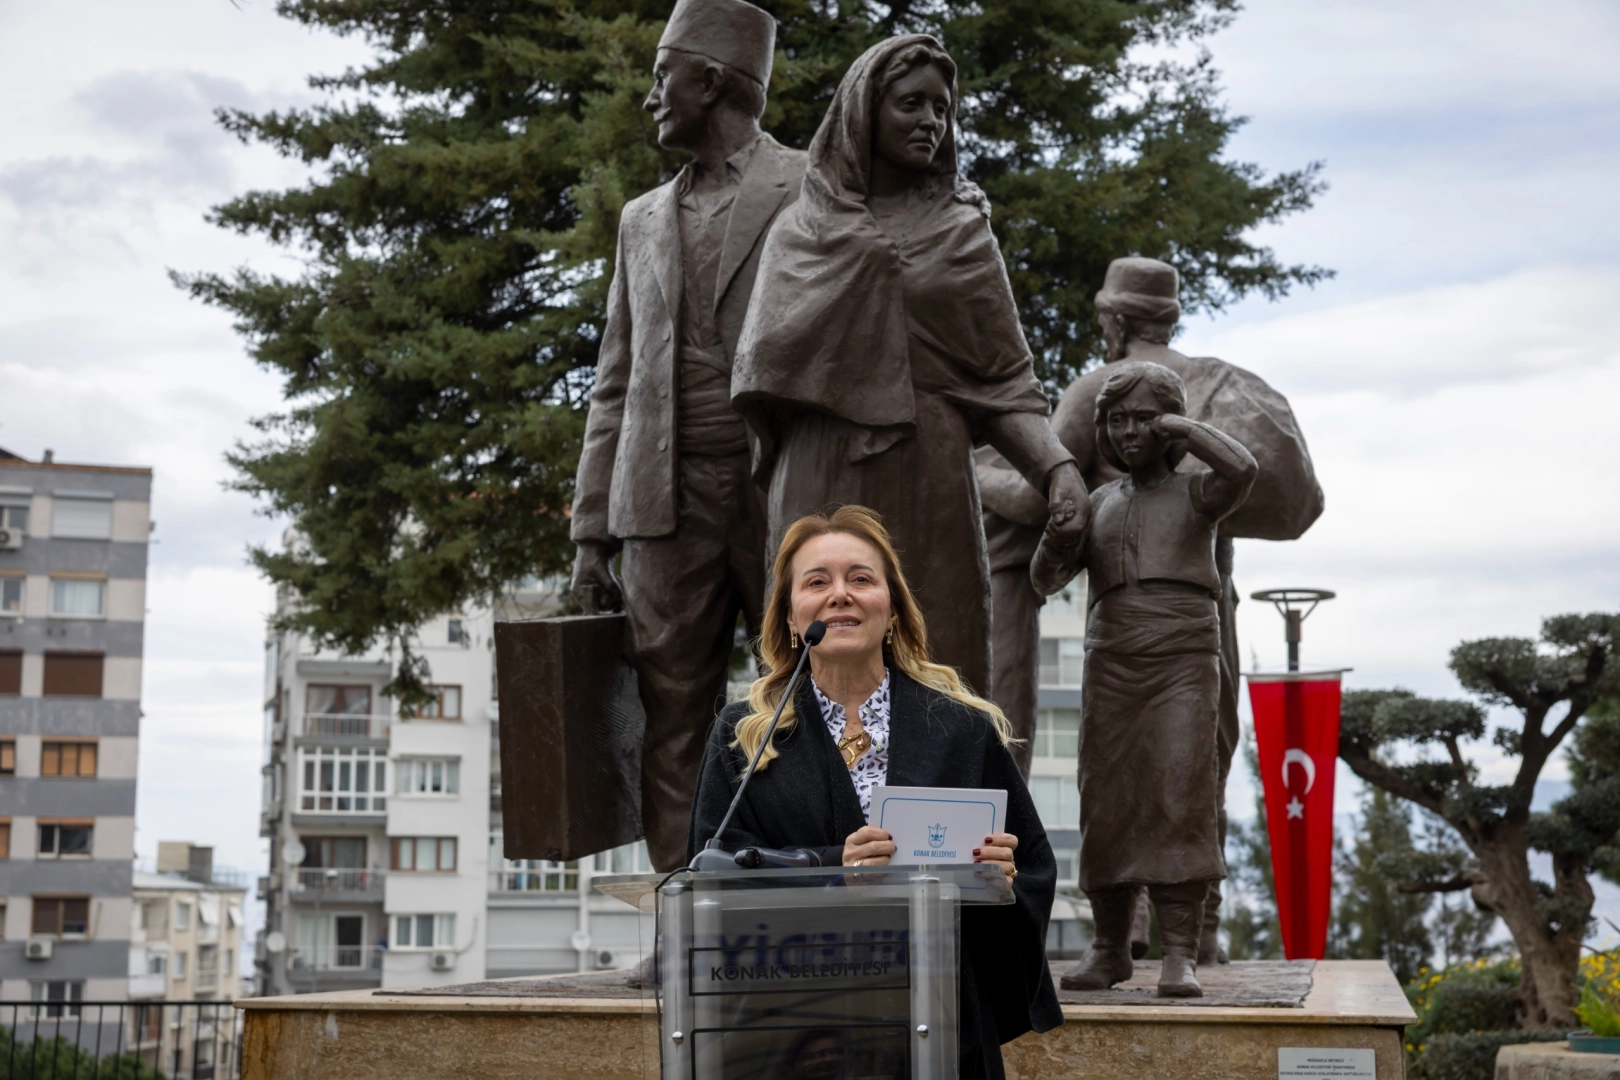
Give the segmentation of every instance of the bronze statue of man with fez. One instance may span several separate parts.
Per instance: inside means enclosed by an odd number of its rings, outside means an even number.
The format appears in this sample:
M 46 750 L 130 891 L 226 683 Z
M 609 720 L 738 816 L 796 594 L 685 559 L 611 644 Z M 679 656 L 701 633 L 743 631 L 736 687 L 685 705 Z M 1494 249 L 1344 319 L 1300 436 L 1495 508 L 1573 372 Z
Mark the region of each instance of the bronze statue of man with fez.
M 652 863 L 658 870 L 673 870 L 684 862 L 690 807 L 707 734 L 723 690 L 739 611 L 756 633 L 766 575 L 764 515 L 750 472 L 749 435 L 729 402 L 732 360 L 753 288 L 762 240 L 776 216 L 798 196 L 805 167 L 805 153 L 783 147 L 759 128 L 774 55 L 776 20 L 745 0 L 678 0 L 659 45 L 646 109 L 655 117 L 660 145 L 694 156 L 672 181 L 629 202 L 622 211 L 615 269 L 577 479 L 570 532 L 577 548 L 572 593 L 587 613 L 623 607 L 627 616 L 626 653 L 638 676 L 646 723 L 642 761 L 642 819 Z M 616 550 L 622 554 L 618 580 L 609 566 Z
M 1217 760 L 1221 806 L 1218 831 L 1223 847 L 1227 828 L 1223 791 L 1240 735 L 1238 712 L 1240 659 L 1235 618 L 1238 596 L 1232 580 L 1234 538 L 1297 540 L 1321 514 L 1324 500 L 1306 443 L 1285 397 L 1253 373 L 1213 357 L 1189 357 L 1169 347 L 1181 312 L 1176 268 L 1156 259 L 1130 257 L 1113 260 L 1095 302 L 1105 344 L 1105 364 L 1082 375 L 1068 387 L 1050 418 L 1054 432 L 1080 465 L 1089 491 L 1124 475 L 1099 453 L 1095 420 L 1096 403 L 1103 384 L 1123 361 L 1148 361 L 1167 367 L 1184 381 L 1187 416 L 1229 433 L 1258 460 L 1259 472 L 1244 503 L 1220 522 L 1215 551 L 1220 583 L 1218 606 L 1220 619 Z M 1045 521 L 1046 500 L 1011 471 L 982 461 L 978 469 L 986 509 L 1004 519 L 998 527 L 1031 542 Z M 1019 696 L 1001 683 L 1003 667 L 1032 672 L 1034 665 L 1020 659 L 1038 649 L 1039 623 L 1026 602 L 993 612 L 998 679 L 995 698 L 1034 698 L 1033 686 Z M 1206 900 L 1199 953 L 1202 965 L 1225 959 L 1216 945 L 1222 891 L 1216 880 Z M 1145 899 L 1138 904 L 1132 943 L 1138 956 L 1146 954 L 1147 924 Z M 1195 457 L 1183 469 L 1206 469 Z

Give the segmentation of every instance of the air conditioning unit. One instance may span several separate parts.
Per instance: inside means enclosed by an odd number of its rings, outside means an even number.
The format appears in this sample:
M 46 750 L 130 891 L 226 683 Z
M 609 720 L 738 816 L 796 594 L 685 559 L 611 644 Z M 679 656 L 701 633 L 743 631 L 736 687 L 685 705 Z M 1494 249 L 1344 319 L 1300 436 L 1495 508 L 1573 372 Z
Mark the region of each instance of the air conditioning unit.
M 599 970 L 610 970 L 618 967 L 618 955 L 614 950 L 601 949 L 594 951 L 592 959 L 594 967 Z
M 20 529 L 0 527 L 0 550 L 19 550 L 23 544 L 24 534 Z
M 46 938 L 31 938 L 25 944 L 25 955 L 28 960 L 47 960 L 52 957 L 54 944 L 53 940 Z
M 435 950 L 430 957 L 430 970 L 438 972 L 445 972 L 453 970 L 456 958 L 455 953 L 449 950 Z

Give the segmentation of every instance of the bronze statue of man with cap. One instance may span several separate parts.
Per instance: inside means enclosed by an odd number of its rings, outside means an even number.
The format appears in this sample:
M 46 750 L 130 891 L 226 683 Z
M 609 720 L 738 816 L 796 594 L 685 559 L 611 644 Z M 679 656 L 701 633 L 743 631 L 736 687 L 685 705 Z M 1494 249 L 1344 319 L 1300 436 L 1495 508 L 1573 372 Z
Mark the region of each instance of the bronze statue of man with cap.
M 765 526 L 760 497 L 752 482 L 746 428 L 730 404 L 731 362 L 751 294 L 763 237 L 778 214 L 798 196 L 805 167 L 805 153 L 783 147 L 759 128 L 773 61 L 776 23 L 770 14 L 742 0 L 678 0 L 660 41 L 645 109 L 655 117 L 660 145 L 694 156 L 672 181 L 627 203 L 621 216 L 615 269 L 577 479 L 570 531 L 576 546 L 572 593 L 587 613 L 623 607 L 627 615 L 626 654 L 637 673 L 646 722 L 642 761 L 642 821 L 652 863 L 658 870 L 673 870 L 684 862 L 691 801 L 706 738 L 724 687 L 739 612 L 756 632 L 765 581 Z M 622 555 L 617 580 L 610 568 L 615 551 Z
M 1106 363 L 1075 380 L 1064 393 L 1050 420 L 1055 433 L 1080 465 L 1089 491 L 1122 476 L 1098 451 L 1095 411 L 1098 392 L 1120 361 L 1148 361 L 1165 366 L 1182 378 L 1186 388 L 1186 416 L 1229 433 L 1256 457 L 1260 470 L 1246 501 L 1220 524 L 1216 552 L 1220 584 L 1218 779 L 1222 800 L 1218 829 L 1223 846 L 1226 833 L 1225 784 L 1240 736 L 1238 713 L 1240 657 L 1234 616 L 1238 598 L 1232 579 L 1234 537 L 1290 541 L 1302 535 L 1322 512 L 1323 499 L 1307 446 L 1286 399 L 1255 374 L 1213 357 L 1189 357 L 1169 347 L 1180 315 L 1179 276 L 1175 268 L 1159 260 L 1134 257 L 1113 260 L 1095 302 L 1104 338 Z M 1014 474 L 980 463 L 979 476 L 986 508 L 1006 519 L 1009 528 L 1036 529 L 1045 523 L 1045 501 Z M 998 680 L 1003 669 L 1033 670 L 1035 664 L 1016 658 L 1038 649 L 1039 630 L 1026 605 L 993 612 Z M 1206 900 L 1199 963 L 1207 964 L 1218 960 L 1217 938 L 1221 894 L 1217 881 Z M 1133 934 L 1145 950 L 1147 927 L 1143 904 Z M 1182 469 L 1204 468 L 1196 459 L 1187 459 Z

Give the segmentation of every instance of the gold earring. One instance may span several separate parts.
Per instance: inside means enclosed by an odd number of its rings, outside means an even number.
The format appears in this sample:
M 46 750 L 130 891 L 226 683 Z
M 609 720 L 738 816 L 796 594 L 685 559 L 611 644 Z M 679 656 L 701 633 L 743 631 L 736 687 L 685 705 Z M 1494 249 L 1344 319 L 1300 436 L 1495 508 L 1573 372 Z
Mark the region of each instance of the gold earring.
M 790 648 L 796 651 L 799 647 L 799 639 L 796 631 L 790 630 Z
M 893 645 L 894 628 L 897 624 L 897 616 L 891 618 L 890 626 L 885 636 L 885 644 Z

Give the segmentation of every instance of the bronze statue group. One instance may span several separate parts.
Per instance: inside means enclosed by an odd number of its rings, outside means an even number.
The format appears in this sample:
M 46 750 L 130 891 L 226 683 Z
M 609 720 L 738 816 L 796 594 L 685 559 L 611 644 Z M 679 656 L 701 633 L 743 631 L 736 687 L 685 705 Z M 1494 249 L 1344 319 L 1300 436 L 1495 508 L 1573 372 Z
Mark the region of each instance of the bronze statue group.
M 1233 538 L 1295 539 L 1319 516 L 1323 498 L 1288 402 L 1255 375 L 1216 359 L 1184 356 L 1169 346 L 1180 313 L 1176 270 L 1151 258 L 1116 259 L 1097 297 L 1108 362 L 1073 382 L 1053 412 L 1033 366 L 983 193 L 957 171 L 956 66 L 934 38 L 909 34 L 874 45 L 847 72 L 807 153 L 783 147 L 759 129 L 774 51 L 775 20 L 743 0 L 679 0 L 660 44 L 648 101 L 663 146 L 693 155 L 674 180 L 626 204 L 573 508 L 574 594 L 587 612 L 622 606 L 646 715 L 641 808 L 652 864 L 665 871 L 685 863 L 694 785 L 723 691 L 739 614 L 757 636 L 770 559 L 788 526 L 804 514 L 842 503 L 868 506 L 882 517 L 925 615 L 933 660 L 949 665 L 1012 720 L 1016 761 L 1027 771 L 1035 718 L 1040 603 L 1085 573 L 1088 608 L 1079 763 L 1082 888 L 1093 904 L 1095 946 L 1061 981 L 1067 989 L 1104 989 L 1130 976 L 1144 897 L 1156 907 L 1165 961 L 1160 993 L 1197 994 L 1196 965 L 1216 962 L 1226 780 L 1238 737 Z

